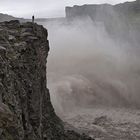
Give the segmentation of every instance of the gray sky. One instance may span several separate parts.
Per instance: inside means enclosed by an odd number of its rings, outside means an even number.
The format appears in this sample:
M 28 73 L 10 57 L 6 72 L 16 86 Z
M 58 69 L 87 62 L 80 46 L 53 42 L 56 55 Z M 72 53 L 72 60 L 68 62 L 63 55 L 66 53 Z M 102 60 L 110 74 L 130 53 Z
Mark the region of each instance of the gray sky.
M 77 4 L 78 5 L 88 4 L 103 3 L 108 3 L 112 4 L 121 3 L 125 1 L 127 1 L 125 0 L 0 0 L 0 13 L 4 13 L 19 17 L 21 17 L 30 18 L 33 14 L 37 17 L 57 17 L 64 16 L 64 12 L 65 6 L 72 6 Z M 133 0 L 127 0 L 128 1 L 135 1 Z

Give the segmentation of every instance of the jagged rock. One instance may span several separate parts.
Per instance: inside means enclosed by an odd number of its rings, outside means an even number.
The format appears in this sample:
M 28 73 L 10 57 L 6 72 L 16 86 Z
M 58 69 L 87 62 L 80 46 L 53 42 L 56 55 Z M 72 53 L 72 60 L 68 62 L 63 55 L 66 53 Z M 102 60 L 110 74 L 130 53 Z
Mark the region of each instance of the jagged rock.
M 9 36 L 9 40 L 16 40 L 16 38 L 14 36 L 10 35 Z
M 49 42 L 47 39 L 48 34 L 46 29 L 39 25 L 30 22 L 21 24 L 19 21 L 12 21 L 0 23 L 0 30 L 3 32 L 0 32 L 0 94 L 0 140 L 90 140 L 90 138 L 78 134 L 72 131 L 65 131 L 63 126 L 63 122 L 57 117 L 51 104 L 49 91 L 46 86 L 46 60 L 48 55 L 49 47 Z
M 0 46 L 0 50 L 5 50 L 7 49 L 2 46 Z
M 2 103 L 0 105 L 0 128 L 3 128 L 1 127 L 6 128 L 4 127 L 9 127 L 9 124 L 12 124 L 13 119 L 13 115 L 8 106 Z
M 21 37 L 25 37 L 32 36 L 34 35 L 29 32 L 25 32 L 23 33 L 22 33 Z

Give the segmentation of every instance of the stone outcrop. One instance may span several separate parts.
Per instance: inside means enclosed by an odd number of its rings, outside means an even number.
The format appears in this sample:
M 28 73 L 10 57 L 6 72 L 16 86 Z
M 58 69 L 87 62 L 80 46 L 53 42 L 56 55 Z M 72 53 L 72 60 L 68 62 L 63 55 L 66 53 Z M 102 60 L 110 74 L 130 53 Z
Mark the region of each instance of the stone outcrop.
M 50 101 L 50 96 L 49 91 L 46 86 L 46 60 L 48 55 L 49 47 L 49 43 L 47 39 L 48 34 L 46 29 L 41 26 L 34 23 L 19 23 L 19 21 L 12 21 L 0 23 L 0 140 L 91 140 L 85 136 L 82 136 L 72 131 L 65 131 L 63 127 L 63 123 L 56 115 Z

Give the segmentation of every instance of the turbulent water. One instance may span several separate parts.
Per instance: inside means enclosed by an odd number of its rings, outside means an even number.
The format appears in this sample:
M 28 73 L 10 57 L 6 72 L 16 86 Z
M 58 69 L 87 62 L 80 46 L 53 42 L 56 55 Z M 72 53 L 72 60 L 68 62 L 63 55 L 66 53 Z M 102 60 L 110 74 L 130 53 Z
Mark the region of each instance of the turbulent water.
M 95 107 L 91 109 L 81 110 L 70 113 L 64 117 L 65 121 L 69 122 L 72 126 L 74 126 L 77 130 L 78 131 L 82 133 L 85 133 L 96 139 L 94 140 L 139 140 L 140 138 L 140 115 L 139 110 L 133 109 L 120 108 L 100 107 Z
M 136 140 L 140 139 L 140 115 L 137 109 L 138 109 L 140 104 L 139 100 L 140 96 L 140 66 L 139 57 L 140 49 L 138 43 L 136 42 L 134 34 L 130 34 L 136 31 L 130 30 L 129 38 L 125 36 L 117 37 L 112 37 L 107 31 L 104 24 L 99 22 L 94 22 L 89 18 L 80 20 L 76 20 L 70 23 L 58 21 L 45 23 L 42 24 L 48 29 L 51 49 L 48 61 L 48 82 L 51 95 L 51 100 L 58 115 L 62 117 L 68 122 L 77 128 L 84 132 L 94 136 L 100 140 L 130 140 Z M 122 22 L 118 21 L 119 27 Z M 116 36 L 119 36 L 119 29 Z
M 55 107 L 58 112 L 68 110 L 73 110 L 73 106 L 76 107 L 80 106 L 83 107 L 91 107 L 97 105 L 132 107 L 139 107 L 140 87 L 139 88 L 140 76 L 140 68 L 139 57 L 140 48 L 135 44 L 123 38 L 119 39 L 115 39 L 110 36 L 106 30 L 103 24 L 99 23 L 95 23 L 88 18 L 87 19 L 74 21 L 69 24 L 64 24 L 60 22 L 55 23 L 47 23 L 46 26 L 49 30 L 49 37 L 51 49 L 49 58 L 48 63 L 48 74 L 49 78 L 48 79 L 49 87 L 51 91 L 52 100 Z

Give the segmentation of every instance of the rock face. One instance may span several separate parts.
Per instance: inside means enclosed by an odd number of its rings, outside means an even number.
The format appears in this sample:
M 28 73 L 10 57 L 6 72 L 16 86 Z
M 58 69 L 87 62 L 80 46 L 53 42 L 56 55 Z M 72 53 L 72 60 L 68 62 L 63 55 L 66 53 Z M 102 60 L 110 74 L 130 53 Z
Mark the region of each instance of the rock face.
M 56 115 L 50 101 L 50 96 L 49 91 L 46 87 L 46 60 L 48 55 L 49 47 L 49 43 L 47 39 L 48 34 L 46 29 L 39 25 L 31 23 L 30 22 L 21 24 L 17 21 L 6 22 L 0 23 L 0 140 L 84 140 L 89 139 L 71 131 L 64 132 L 63 123 Z

